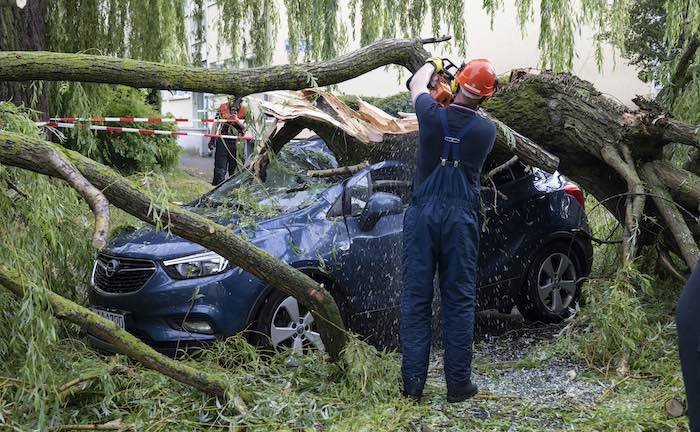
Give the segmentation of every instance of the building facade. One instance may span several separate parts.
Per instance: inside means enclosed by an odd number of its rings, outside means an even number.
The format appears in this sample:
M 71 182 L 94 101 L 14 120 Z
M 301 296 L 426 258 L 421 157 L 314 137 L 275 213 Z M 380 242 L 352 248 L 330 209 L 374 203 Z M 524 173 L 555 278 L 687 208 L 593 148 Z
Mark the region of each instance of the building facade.
M 506 2 L 505 10 L 497 14 L 492 27 L 489 16 L 482 10 L 481 2 L 471 1 L 465 2 L 466 8 L 468 43 L 468 58 L 488 58 L 493 62 L 499 74 L 505 73 L 514 68 L 537 67 L 539 63 L 539 56 L 537 32 L 539 22 L 530 23 L 527 34 L 522 35 L 517 22 L 515 0 L 510 0 Z M 584 27 L 577 39 L 573 73 L 593 83 L 599 91 L 625 104 L 630 104 L 634 95 L 649 95 L 652 91 L 651 86 L 639 80 L 636 69 L 628 64 L 607 45 L 604 50 L 605 62 L 600 69 L 596 63 L 593 31 Z M 195 35 L 191 1 L 187 1 L 187 23 L 190 36 L 190 48 L 193 53 L 201 52 L 201 66 L 211 68 L 224 68 L 231 56 L 225 46 L 219 46 L 217 27 L 219 12 L 216 0 L 205 0 L 204 20 L 206 24 L 203 41 L 195 41 Z M 394 68 L 381 68 L 340 84 L 336 88 L 340 93 L 364 96 L 387 96 L 405 90 L 404 82 L 409 75 Z M 211 118 L 214 110 L 225 96 L 179 91 L 163 91 L 162 113 L 184 118 Z M 273 64 L 286 64 L 288 49 L 286 12 L 283 2 L 279 1 L 280 26 L 272 57 Z M 206 147 L 206 140 L 184 135 L 180 140 L 182 147 L 193 152 L 203 152 Z M 442 45 L 426 45 L 427 50 L 442 57 L 449 57 L 457 63 L 461 62 L 459 56 Z M 203 124 L 181 124 L 180 130 L 205 131 Z M 359 42 L 350 40 L 347 50 L 359 48 Z M 251 59 L 247 57 L 238 67 L 248 67 Z M 433 36 L 427 33 L 423 37 Z

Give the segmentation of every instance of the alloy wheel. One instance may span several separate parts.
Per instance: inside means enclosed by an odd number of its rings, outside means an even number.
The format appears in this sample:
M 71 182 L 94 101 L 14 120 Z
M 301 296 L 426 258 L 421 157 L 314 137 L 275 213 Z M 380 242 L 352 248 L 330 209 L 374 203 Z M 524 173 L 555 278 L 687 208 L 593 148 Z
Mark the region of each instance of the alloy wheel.
M 575 296 L 577 288 L 577 278 L 575 265 L 569 257 L 562 253 L 553 253 L 546 258 L 540 267 L 538 277 L 538 293 L 543 305 L 551 312 L 555 314 L 559 314 L 565 311 L 571 304 Z
M 325 349 L 319 333 L 314 330 L 314 319 L 311 312 L 300 310 L 300 305 L 294 297 L 288 296 L 276 308 L 273 315 L 270 326 L 270 335 L 273 348 L 278 352 L 291 349 L 297 353 L 302 354 L 305 350 L 314 349 L 324 351 Z

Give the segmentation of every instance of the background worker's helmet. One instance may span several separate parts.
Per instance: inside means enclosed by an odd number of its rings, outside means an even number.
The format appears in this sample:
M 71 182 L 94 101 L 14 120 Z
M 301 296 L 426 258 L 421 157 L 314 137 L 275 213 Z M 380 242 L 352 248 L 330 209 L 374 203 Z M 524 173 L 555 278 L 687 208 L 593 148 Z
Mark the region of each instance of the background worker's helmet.
M 455 76 L 453 92 L 454 90 L 455 94 L 459 87 L 467 96 L 486 97 L 492 96 L 496 90 L 497 80 L 495 69 L 490 61 L 486 59 L 475 59 L 464 64 L 460 67 Z

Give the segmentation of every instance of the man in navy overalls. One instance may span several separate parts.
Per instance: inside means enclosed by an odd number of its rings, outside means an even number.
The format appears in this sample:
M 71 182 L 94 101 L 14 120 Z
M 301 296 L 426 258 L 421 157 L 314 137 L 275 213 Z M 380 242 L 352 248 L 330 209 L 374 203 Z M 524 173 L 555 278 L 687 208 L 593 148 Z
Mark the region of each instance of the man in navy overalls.
M 426 381 L 431 341 L 431 323 L 434 274 L 439 271 L 445 346 L 444 366 L 449 402 L 460 402 L 476 394 L 478 389 L 471 381 L 471 366 L 479 235 L 480 193 L 480 177 L 483 164 L 495 141 L 496 131 L 494 124 L 477 113 L 480 103 L 495 92 L 496 74 L 489 60 L 474 60 L 462 66 L 455 77 L 458 84 L 454 101 L 449 107 L 443 108 L 429 95 L 427 85 L 441 64 L 440 60 L 433 60 L 422 67 L 414 74 L 409 85 L 419 125 L 419 145 L 417 151 L 417 167 L 413 185 L 412 201 L 404 216 L 403 247 L 403 288 L 401 302 L 401 339 L 403 356 L 402 373 L 405 396 L 419 401 Z

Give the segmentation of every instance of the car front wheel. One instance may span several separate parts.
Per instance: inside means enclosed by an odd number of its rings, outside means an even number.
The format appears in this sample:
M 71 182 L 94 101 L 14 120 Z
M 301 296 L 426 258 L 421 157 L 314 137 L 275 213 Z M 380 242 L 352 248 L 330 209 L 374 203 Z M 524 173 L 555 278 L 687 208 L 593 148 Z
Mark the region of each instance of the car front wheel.
M 578 260 L 575 251 L 566 243 L 555 243 L 545 247 L 533 260 L 528 271 L 527 278 L 518 302 L 518 308 L 523 317 L 531 321 L 552 322 L 559 322 L 571 315 L 571 308 L 575 307 L 579 297 L 580 291 L 578 282 L 579 270 Z
M 260 311 L 256 327 L 258 333 L 266 336 L 268 346 L 277 352 L 292 350 L 300 354 L 311 349 L 325 350 L 320 334 L 316 331 L 313 315 L 308 311 L 294 298 L 275 290 L 266 300 Z

